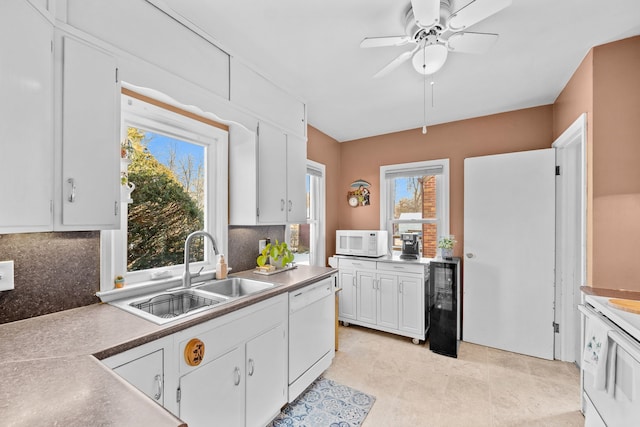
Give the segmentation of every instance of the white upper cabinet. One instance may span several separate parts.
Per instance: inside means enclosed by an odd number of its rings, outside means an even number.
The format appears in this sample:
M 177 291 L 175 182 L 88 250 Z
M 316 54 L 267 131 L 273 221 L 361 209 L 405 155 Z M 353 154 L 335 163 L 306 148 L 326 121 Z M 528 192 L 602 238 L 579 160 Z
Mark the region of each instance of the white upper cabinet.
M 306 181 L 307 147 L 306 139 L 289 134 L 287 136 L 287 149 L 286 153 L 287 159 L 287 179 L 286 183 L 287 191 L 287 221 L 290 223 L 306 223 L 307 219 Z
M 236 58 L 232 57 L 230 63 L 230 101 L 254 113 L 259 117 L 270 121 L 285 129 L 286 133 L 306 137 L 306 119 L 305 104 L 245 65 Z
M 258 153 L 259 157 L 258 176 L 258 197 L 259 207 L 258 216 L 261 223 L 286 223 L 287 191 L 287 136 L 279 130 L 261 122 L 258 134 Z
M 211 92 L 227 100 L 229 99 L 229 55 L 213 44 L 168 15 L 158 7 L 147 1 L 137 0 L 66 0 L 66 22 L 70 25 L 142 60 Z M 147 86 L 148 81 L 131 81 L 124 79 L 129 83 Z M 155 84 L 154 89 L 163 90 Z
M 3 0 L 0 5 L 0 181 L 0 234 L 5 233 L 51 230 L 53 218 L 51 208 L 53 197 L 53 79 L 52 69 L 53 65 L 52 46 L 53 26 L 32 6 L 23 0 Z
M 60 177 L 61 181 L 61 211 L 60 224 L 56 223 L 56 230 L 85 230 L 110 229 L 119 227 L 120 171 L 119 137 L 120 131 L 119 94 L 120 86 L 117 80 L 117 71 L 115 58 L 106 52 L 69 36 L 62 36 L 62 117 Z
M 241 137 L 230 141 L 230 225 L 254 225 L 300 223 L 306 222 L 306 188 L 305 184 L 306 166 L 306 140 L 286 134 L 281 130 L 261 121 L 255 137 Z

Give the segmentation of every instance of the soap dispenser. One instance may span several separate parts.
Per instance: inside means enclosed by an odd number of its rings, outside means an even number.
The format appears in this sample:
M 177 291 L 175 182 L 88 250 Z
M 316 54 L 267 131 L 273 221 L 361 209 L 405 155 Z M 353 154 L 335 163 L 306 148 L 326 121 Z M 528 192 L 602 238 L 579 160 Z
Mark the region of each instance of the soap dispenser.
M 216 279 L 225 279 L 227 276 L 227 265 L 223 254 L 220 254 L 217 265 L 216 266 Z

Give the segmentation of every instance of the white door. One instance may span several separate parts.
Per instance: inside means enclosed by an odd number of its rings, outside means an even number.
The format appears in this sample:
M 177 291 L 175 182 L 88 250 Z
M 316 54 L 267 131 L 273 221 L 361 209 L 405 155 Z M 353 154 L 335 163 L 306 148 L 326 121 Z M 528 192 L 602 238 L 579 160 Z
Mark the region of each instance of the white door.
M 377 295 L 377 324 L 388 328 L 397 329 L 398 327 L 398 276 L 391 274 L 378 274 L 376 279 Z
M 153 399 L 161 405 L 164 405 L 164 392 L 163 385 L 164 381 L 163 368 L 163 363 L 164 353 L 163 349 L 159 349 L 151 353 L 117 367 L 112 370 L 125 379 L 145 394 Z
M 422 276 L 418 275 L 411 276 L 407 275 L 403 276 L 398 276 L 399 308 L 399 329 L 403 331 L 422 336 L 423 341 L 425 331 L 424 324 L 425 312 L 423 304 L 424 302 L 424 281 Z
M 245 381 L 243 368 L 244 364 L 244 353 L 243 348 L 238 347 L 233 350 L 202 366 L 195 369 L 180 378 L 180 388 L 179 417 L 191 427 L 218 425 L 228 427 L 239 427 L 244 425 L 244 411 Z
M 287 375 L 285 362 L 286 358 L 286 338 L 284 324 L 279 324 L 278 326 L 249 341 L 246 345 L 247 364 L 246 369 L 247 376 L 246 387 L 246 426 L 264 426 L 280 412 L 280 408 L 287 402 L 286 388 L 287 384 Z
M 356 305 L 356 297 L 357 289 L 355 271 L 350 269 L 339 268 L 339 281 L 341 288 L 339 295 L 339 313 L 340 319 L 344 321 L 351 320 L 356 320 L 357 316 Z
M 278 129 L 260 121 L 259 128 L 258 148 L 259 156 L 259 177 L 258 181 L 259 191 L 258 197 L 259 203 L 259 223 L 286 223 L 286 169 L 287 165 L 286 150 L 286 135 Z
M 53 33 L 52 24 L 31 5 L 23 0 L 3 0 L 0 16 L 0 142 L 0 180 L 2 184 L 0 188 L 0 234 L 27 231 L 49 231 L 52 227 L 51 203 L 53 199 L 53 108 L 52 82 L 53 64 L 51 44 Z
M 553 328 L 555 233 L 555 149 L 531 151 L 465 159 L 464 182 L 464 248 L 465 254 L 463 316 L 464 339 L 470 342 L 537 357 L 553 359 L 554 332 Z
M 118 204 L 120 197 L 120 150 L 119 146 L 120 116 L 120 89 L 117 77 L 115 58 L 109 54 L 82 42 L 65 36 L 64 43 L 62 126 L 62 174 L 63 196 L 62 225 L 77 230 L 116 229 L 120 224 L 120 211 Z
M 357 291 L 356 295 L 357 299 L 356 310 L 357 316 L 357 320 L 374 324 L 376 324 L 377 318 L 377 306 L 375 273 L 370 271 L 356 271 Z

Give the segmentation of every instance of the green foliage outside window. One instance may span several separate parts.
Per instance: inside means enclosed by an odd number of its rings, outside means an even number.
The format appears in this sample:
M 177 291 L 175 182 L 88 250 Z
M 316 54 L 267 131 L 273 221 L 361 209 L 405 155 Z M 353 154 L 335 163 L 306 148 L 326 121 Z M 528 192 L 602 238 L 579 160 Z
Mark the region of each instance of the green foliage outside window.
M 127 245 L 127 263 L 128 271 L 135 271 L 181 264 L 184 262 L 184 241 L 191 232 L 204 229 L 204 212 L 192 195 L 187 191 L 174 172 L 155 158 L 146 147 L 148 138 L 143 130 L 132 128 L 128 128 L 128 137 L 133 147 L 127 178 L 137 186 L 132 195 L 133 203 L 129 205 Z M 191 261 L 202 260 L 204 242 L 200 239 L 196 239 L 191 248 Z

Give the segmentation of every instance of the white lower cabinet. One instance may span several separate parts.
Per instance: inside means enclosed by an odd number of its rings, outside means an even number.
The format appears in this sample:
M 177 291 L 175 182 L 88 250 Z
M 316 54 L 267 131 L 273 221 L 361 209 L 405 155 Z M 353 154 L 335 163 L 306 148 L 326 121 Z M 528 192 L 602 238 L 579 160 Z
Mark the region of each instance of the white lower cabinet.
M 156 402 L 164 407 L 165 399 L 165 358 L 172 353 L 172 340 L 170 336 L 132 349 L 103 360 L 102 363 L 109 367 L 120 376 Z
M 356 304 L 357 288 L 355 269 L 340 266 L 338 274 L 338 282 L 341 289 L 339 296 L 339 312 L 340 320 L 347 321 L 357 320 Z
M 287 347 L 283 342 L 286 336 L 284 323 L 277 326 L 246 343 L 246 350 L 246 426 L 264 426 L 279 413 L 281 407 L 286 401 L 286 397 L 283 391 L 287 386 L 287 376 L 283 375 L 282 368 L 287 366 L 282 361 L 286 361 Z
M 240 368 L 243 364 L 244 356 L 244 348 L 237 347 L 206 364 L 180 378 L 179 417 L 190 426 L 210 426 L 214 425 L 227 426 L 242 426 L 244 419 L 244 409 L 243 398 L 245 391 L 245 385 Z
M 224 425 L 230 427 L 262 427 L 277 415 L 287 400 L 287 306 L 288 302 L 287 295 L 281 295 L 176 334 L 176 347 L 180 375 L 177 390 L 178 410 L 176 414 L 191 427 Z M 204 353 L 201 364 L 190 367 L 184 357 L 185 349 L 194 338 L 204 343 Z
M 427 299 L 425 281 L 427 276 L 425 265 L 417 263 L 389 262 L 380 262 L 366 260 L 338 258 L 339 283 L 342 290 L 339 295 L 339 319 L 346 324 L 352 323 L 410 337 L 415 341 L 424 340 L 428 324 L 426 309 Z
M 105 359 L 101 361 L 130 383 L 192 427 L 207 426 L 244 427 L 263 427 L 278 415 L 288 398 L 288 294 L 285 293 L 178 332 L 174 334 Z M 191 366 L 185 356 L 194 340 L 199 340 L 203 349 L 199 363 Z

